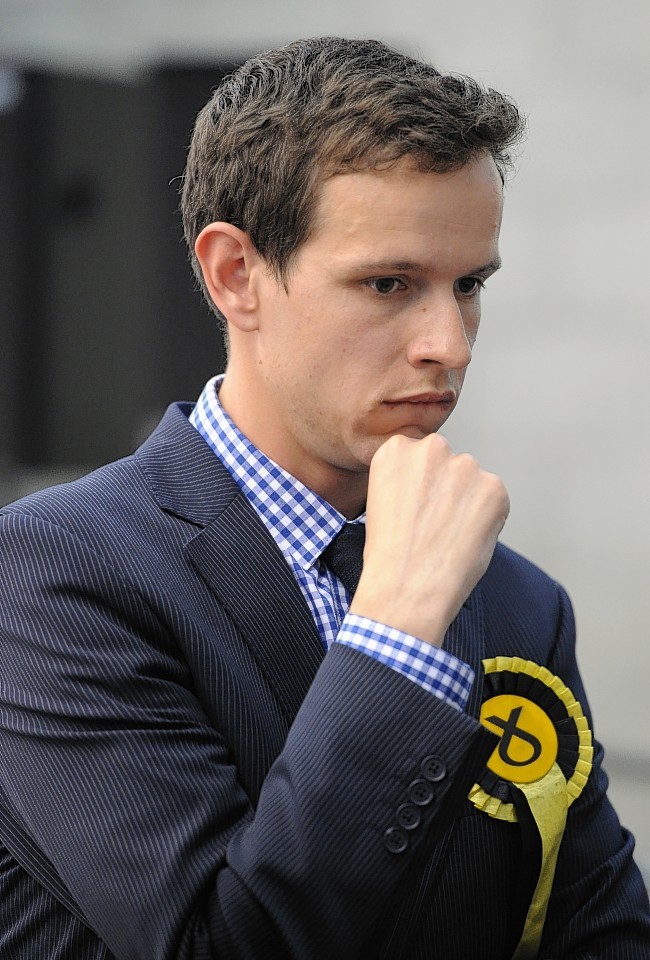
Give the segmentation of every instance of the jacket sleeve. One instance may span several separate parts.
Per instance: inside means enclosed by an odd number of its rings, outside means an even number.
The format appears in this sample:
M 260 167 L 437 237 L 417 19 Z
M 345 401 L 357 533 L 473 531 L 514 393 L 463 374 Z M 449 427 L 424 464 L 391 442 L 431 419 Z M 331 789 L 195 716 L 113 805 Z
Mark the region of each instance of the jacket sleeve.
M 603 749 L 596 741 L 592 772 L 583 792 L 570 809 L 566 828 L 560 851 L 540 954 L 541 958 L 564 958 L 572 960 L 646 960 L 650 955 L 650 912 L 647 893 L 640 874 L 632 858 L 634 843 L 630 834 L 622 828 L 606 794 L 608 782 L 602 767 Z M 563 589 L 558 587 L 561 613 L 559 630 L 549 669 L 563 679 L 581 705 L 593 731 L 593 725 L 586 696 L 575 658 L 575 627 L 570 601 Z
M 285 747 L 269 771 L 255 809 L 240 784 L 225 737 L 208 722 L 170 629 L 134 587 L 93 550 L 61 527 L 15 512 L 0 520 L 0 645 L 0 787 L 12 833 L 2 837 L 18 862 L 56 897 L 59 910 L 79 916 L 118 960 L 157 960 L 354 958 L 375 938 L 407 875 L 437 842 L 493 749 L 493 737 L 473 720 L 367 656 L 337 645 L 328 653 L 289 732 Z M 23 931 L 21 959 L 43 954 L 31 932 Z M 416 812 L 419 826 L 403 829 L 404 805 Z

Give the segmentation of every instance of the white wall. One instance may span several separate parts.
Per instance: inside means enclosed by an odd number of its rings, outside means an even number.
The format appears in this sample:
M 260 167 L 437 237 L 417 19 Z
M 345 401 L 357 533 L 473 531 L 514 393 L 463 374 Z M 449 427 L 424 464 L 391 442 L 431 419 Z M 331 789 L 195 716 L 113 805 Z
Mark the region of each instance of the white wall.
M 9 63 L 51 64 L 110 73 L 143 68 L 151 59 L 236 56 L 303 35 L 323 33 L 379 37 L 450 69 L 468 72 L 511 94 L 530 116 L 530 135 L 509 193 L 503 241 L 504 271 L 489 283 L 483 326 L 463 403 L 447 433 L 455 445 L 472 451 L 507 480 L 513 508 L 503 538 L 559 578 L 573 596 L 579 624 L 579 655 L 597 720 L 597 731 L 647 802 L 650 791 L 650 696 L 650 589 L 647 585 L 650 549 L 650 419 L 646 370 L 650 362 L 650 331 L 647 282 L 650 135 L 648 131 L 650 6 L 643 0 L 495 0 L 489 5 L 466 0 L 442 3 L 403 0 L 399 3 L 332 0 L 319 6 L 292 0 L 240 0 L 236 3 L 191 0 L 0 0 L 0 57 Z

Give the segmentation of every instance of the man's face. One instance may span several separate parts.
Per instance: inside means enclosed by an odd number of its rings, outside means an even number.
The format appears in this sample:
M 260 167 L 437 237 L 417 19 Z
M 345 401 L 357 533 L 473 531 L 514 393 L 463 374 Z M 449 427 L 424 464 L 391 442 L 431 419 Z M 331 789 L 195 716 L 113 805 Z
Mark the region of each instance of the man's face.
M 484 156 L 456 172 L 441 174 L 419 172 L 405 159 L 388 171 L 341 174 L 324 181 L 318 198 L 312 233 L 298 251 L 285 287 L 267 272 L 259 276 L 259 322 L 254 350 L 255 423 L 248 425 L 250 438 L 271 457 L 324 496 L 351 474 L 365 475 L 374 452 L 395 432 L 419 439 L 441 428 L 457 402 L 479 325 L 481 286 L 498 266 L 498 239 L 502 209 L 502 184 L 492 158 Z

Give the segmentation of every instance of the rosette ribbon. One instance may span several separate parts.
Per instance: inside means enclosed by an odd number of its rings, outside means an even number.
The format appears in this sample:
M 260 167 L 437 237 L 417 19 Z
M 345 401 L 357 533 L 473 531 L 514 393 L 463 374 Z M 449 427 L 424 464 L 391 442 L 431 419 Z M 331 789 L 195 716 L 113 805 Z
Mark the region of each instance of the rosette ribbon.
M 479 782 L 472 787 L 469 798 L 479 810 L 494 818 L 514 823 L 524 821 L 530 825 L 534 840 L 524 847 L 524 859 L 534 864 L 536 879 L 521 936 L 511 960 L 534 960 L 538 954 L 560 847 L 566 824 L 568 809 L 581 793 L 589 777 L 593 758 L 592 735 L 580 704 L 563 681 L 544 667 L 520 658 L 497 657 L 483 661 L 485 676 L 485 694 L 480 716 L 481 723 L 501 737 Z

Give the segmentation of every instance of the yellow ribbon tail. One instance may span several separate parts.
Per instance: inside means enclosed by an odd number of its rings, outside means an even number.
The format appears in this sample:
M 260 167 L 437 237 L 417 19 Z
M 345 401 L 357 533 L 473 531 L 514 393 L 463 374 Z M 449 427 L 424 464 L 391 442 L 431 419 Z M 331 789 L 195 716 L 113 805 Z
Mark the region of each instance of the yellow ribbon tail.
M 526 918 L 522 935 L 512 960 L 534 960 L 538 954 L 555 872 L 559 850 L 566 823 L 568 808 L 567 782 L 556 761 L 544 777 L 531 783 L 518 783 L 517 788 L 524 794 L 540 836 L 542 847 L 542 863 L 539 877 Z

